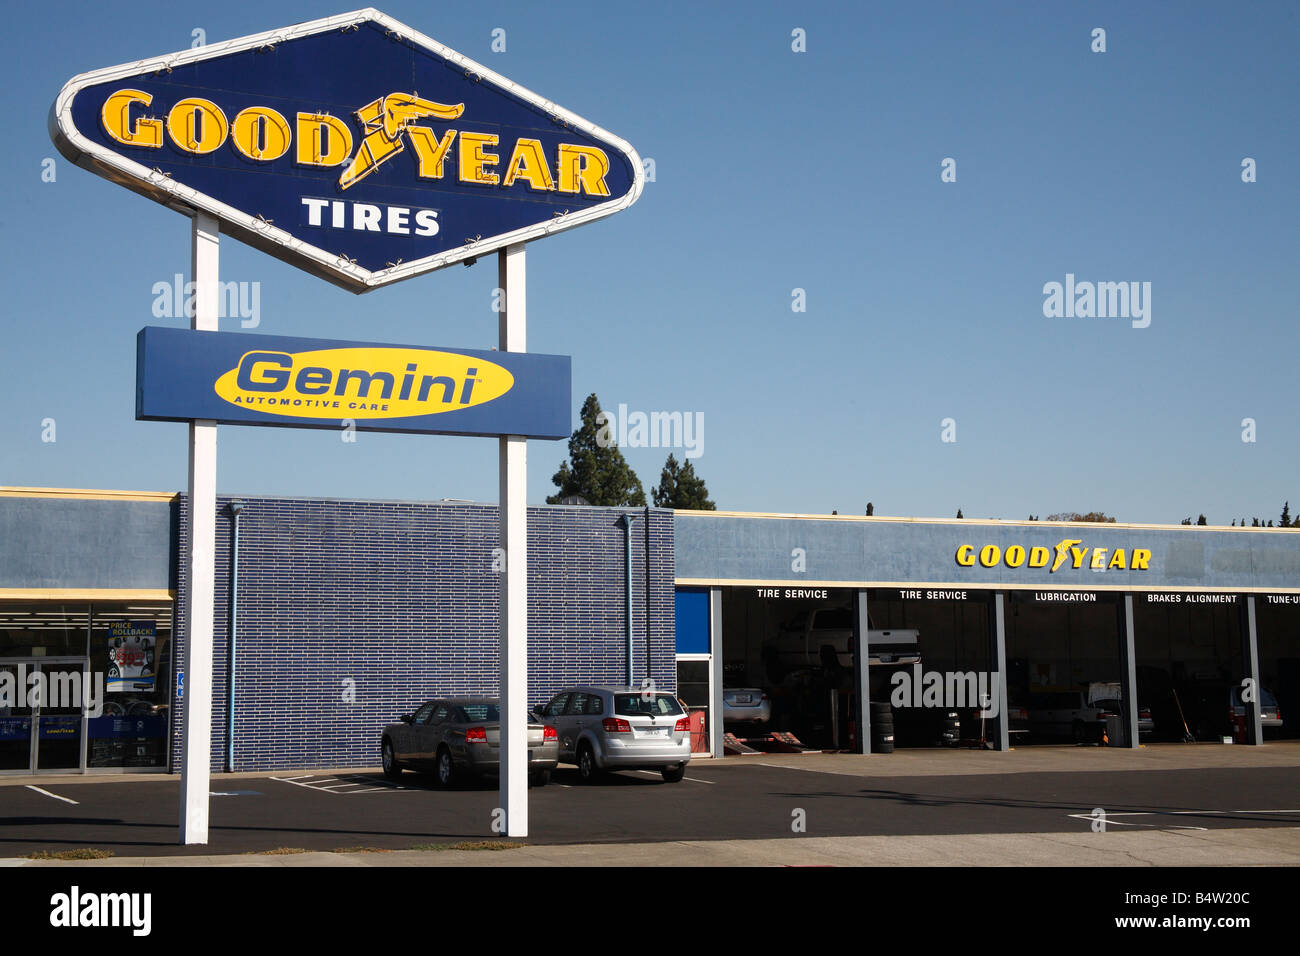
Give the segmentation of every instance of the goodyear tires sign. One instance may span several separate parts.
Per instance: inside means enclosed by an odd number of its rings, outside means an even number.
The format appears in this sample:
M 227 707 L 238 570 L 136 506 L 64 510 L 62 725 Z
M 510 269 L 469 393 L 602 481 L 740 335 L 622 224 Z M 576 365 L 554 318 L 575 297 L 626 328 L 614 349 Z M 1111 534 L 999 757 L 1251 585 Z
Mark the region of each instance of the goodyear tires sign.
M 557 439 L 569 436 L 570 360 L 568 356 L 348 342 L 149 327 L 137 336 L 137 419 L 156 421 L 212 420 L 220 423 L 336 429 L 350 421 L 358 430 Z
M 627 142 L 375 10 L 364 10 L 74 77 L 60 92 L 50 112 L 51 135 L 61 152 L 75 163 L 176 209 L 205 211 L 220 220 L 224 232 L 357 293 L 595 220 L 633 204 L 645 181 L 640 159 Z

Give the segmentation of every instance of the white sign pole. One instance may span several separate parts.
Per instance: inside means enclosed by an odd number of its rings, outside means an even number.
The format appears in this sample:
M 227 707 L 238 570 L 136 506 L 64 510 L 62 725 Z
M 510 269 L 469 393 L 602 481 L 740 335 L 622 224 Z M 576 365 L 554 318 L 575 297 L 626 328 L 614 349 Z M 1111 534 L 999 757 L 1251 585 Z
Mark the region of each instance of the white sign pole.
M 186 633 L 184 657 L 183 744 L 181 771 L 180 840 L 181 844 L 208 844 L 212 699 L 213 621 L 215 574 L 217 425 L 211 420 L 195 420 L 190 425 L 188 494 L 190 513 L 184 573 L 186 596 Z M 191 326 L 193 330 L 218 331 L 219 224 L 213 216 L 197 212 L 193 218 L 191 276 L 194 306 Z
M 528 836 L 527 694 L 527 617 L 526 438 L 519 436 L 502 436 L 499 440 L 499 510 L 500 544 L 505 556 L 500 583 L 500 701 L 499 808 L 505 811 L 506 835 L 517 837 Z M 521 243 L 501 249 L 498 254 L 498 276 L 504 307 L 499 314 L 499 351 L 526 352 L 526 289 L 525 244 Z

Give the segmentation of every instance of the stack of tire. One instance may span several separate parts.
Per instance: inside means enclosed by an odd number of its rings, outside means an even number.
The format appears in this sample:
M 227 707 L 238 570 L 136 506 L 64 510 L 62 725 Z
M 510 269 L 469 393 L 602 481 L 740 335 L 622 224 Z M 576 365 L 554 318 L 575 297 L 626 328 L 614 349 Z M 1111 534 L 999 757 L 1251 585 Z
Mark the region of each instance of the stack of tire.
M 870 718 L 872 739 L 871 744 L 871 752 L 875 754 L 885 754 L 894 752 L 894 722 L 892 708 L 889 702 L 880 702 L 872 701 Z

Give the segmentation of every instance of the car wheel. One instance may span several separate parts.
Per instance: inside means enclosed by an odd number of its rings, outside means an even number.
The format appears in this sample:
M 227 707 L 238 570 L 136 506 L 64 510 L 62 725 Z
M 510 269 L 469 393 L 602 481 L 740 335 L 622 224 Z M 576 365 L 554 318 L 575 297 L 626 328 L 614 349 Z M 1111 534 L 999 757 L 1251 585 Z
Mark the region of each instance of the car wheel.
M 580 782 L 587 784 L 594 782 L 599 773 L 599 769 L 596 763 L 593 750 L 590 744 L 584 742 L 578 747 L 577 760 L 578 773 Z
M 382 757 L 383 771 L 386 776 L 391 779 L 397 779 L 401 777 L 403 769 L 399 761 L 396 759 L 391 742 L 385 738 L 382 745 Z
M 670 783 L 676 783 L 681 781 L 684 777 L 686 769 L 686 762 L 666 767 L 661 769 L 661 774 L 665 782 Z
M 458 777 L 453 759 L 448 749 L 444 747 L 439 750 L 436 759 L 436 774 L 439 785 L 444 788 L 451 788 L 456 785 Z
M 1075 721 L 1072 726 L 1074 744 L 1081 745 L 1087 742 L 1084 723 L 1080 721 Z
M 530 785 L 536 787 L 545 787 L 550 781 L 550 770 L 534 771 L 530 776 Z

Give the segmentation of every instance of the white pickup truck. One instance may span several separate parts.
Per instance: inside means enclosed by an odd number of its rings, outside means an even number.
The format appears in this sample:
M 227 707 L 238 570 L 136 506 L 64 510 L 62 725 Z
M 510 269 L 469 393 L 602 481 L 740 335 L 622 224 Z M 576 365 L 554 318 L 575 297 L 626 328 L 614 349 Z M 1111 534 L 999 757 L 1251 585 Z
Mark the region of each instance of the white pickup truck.
M 801 614 L 766 643 L 764 652 L 768 659 L 788 669 L 825 663 L 824 655 L 834 653 L 841 667 L 853 666 L 853 611 L 844 607 L 820 607 Z M 874 629 L 868 619 L 869 665 L 909 665 L 920 662 L 919 631 L 915 629 Z

